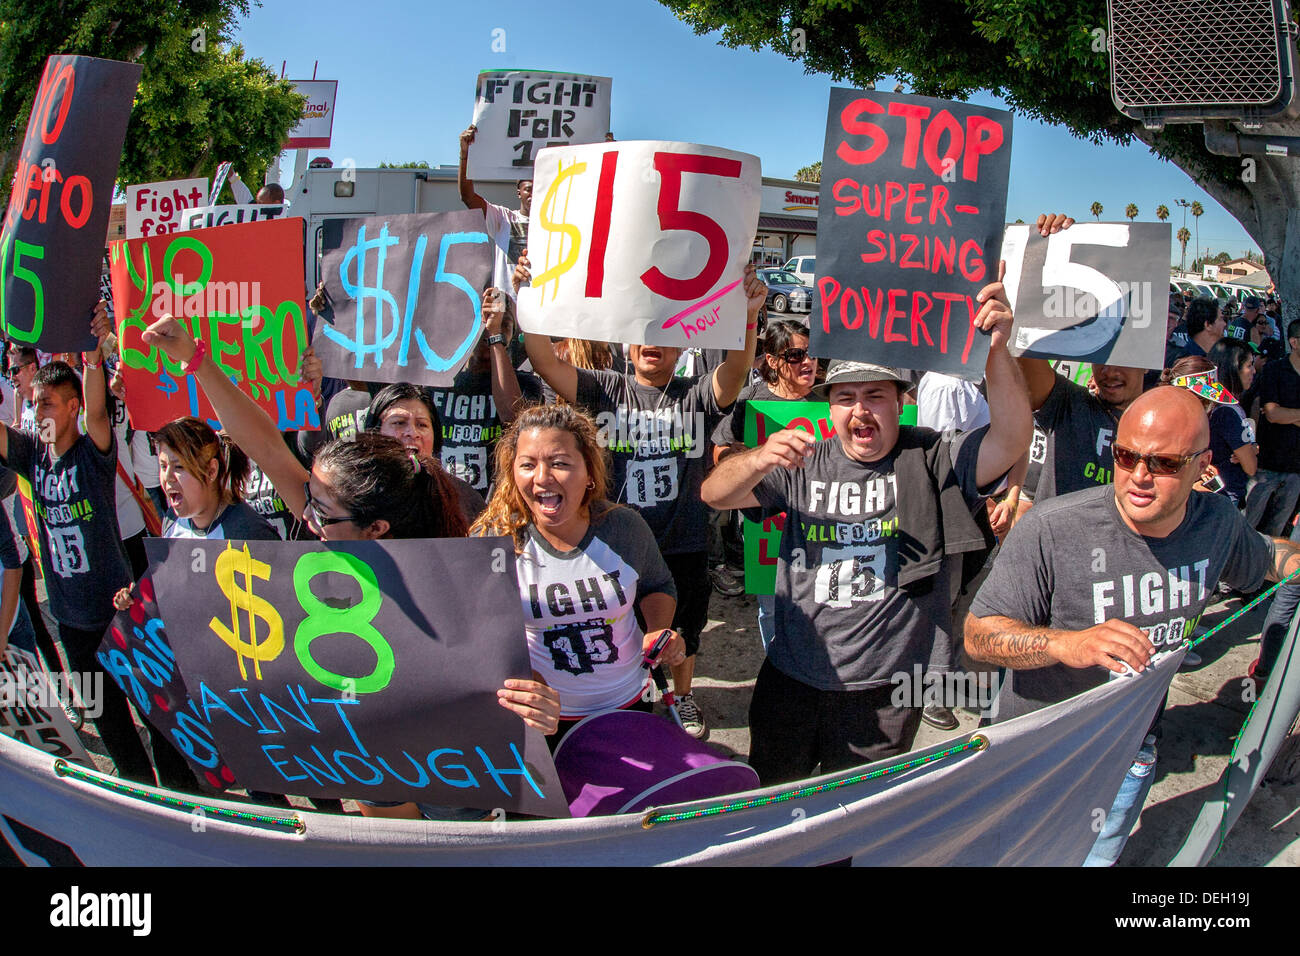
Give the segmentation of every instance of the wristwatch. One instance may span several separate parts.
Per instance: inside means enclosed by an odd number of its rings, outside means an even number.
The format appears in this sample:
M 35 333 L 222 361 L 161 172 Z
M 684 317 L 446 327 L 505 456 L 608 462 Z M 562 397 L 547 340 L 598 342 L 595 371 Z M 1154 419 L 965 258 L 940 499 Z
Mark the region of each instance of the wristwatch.
M 504 345 L 506 344 L 506 340 L 504 336 L 500 334 L 495 334 L 488 337 L 486 341 L 489 346 L 494 346 L 499 344 Z

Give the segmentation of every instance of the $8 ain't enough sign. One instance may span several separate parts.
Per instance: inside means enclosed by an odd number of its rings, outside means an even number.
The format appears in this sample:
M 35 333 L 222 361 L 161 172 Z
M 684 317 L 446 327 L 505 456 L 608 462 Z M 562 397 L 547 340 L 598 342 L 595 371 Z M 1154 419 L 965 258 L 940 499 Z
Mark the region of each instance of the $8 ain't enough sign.
M 737 349 L 744 345 L 746 300 L 742 280 L 758 221 L 761 180 L 760 162 L 756 156 L 713 147 L 661 141 L 636 141 L 543 149 L 536 159 L 528 248 L 532 274 L 531 287 L 519 290 L 519 322 L 524 331 L 626 343 Z

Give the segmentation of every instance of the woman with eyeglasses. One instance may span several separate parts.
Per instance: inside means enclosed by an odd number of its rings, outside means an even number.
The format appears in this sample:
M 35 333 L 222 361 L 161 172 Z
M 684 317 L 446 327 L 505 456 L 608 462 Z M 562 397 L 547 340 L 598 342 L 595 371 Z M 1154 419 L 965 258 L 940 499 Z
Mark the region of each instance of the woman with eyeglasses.
M 758 370 L 762 380 L 743 388 L 730 414 L 718 425 L 713 434 L 715 465 L 731 454 L 745 451 L 744 436 L 747 403 L 753 401 L 805 401 L 816 383 L 819 361 L 809 355 L 809 331 L 801 322 L 791 319 L 782 319 L 768 324 L 763 342 L 763 361 Z M 774 636 L 775 595 L 758 595 L 759 632 L 765 651 Z
M 354 441 L 330 441 L 319 452 L 308 470 L 285 444 L 273 420 L 209 360 L 205 342 L 196 342 L 182 323 L 167 314 L 142 333 L 145 345 L 162 349 L 199 382 L 231 440 L 261 467 L 285 502 L 320 539 L 329 541 L 392 538 L 463 537 L 468 532 L 451 479 L 436 463 L 405 447 L 397 438 L 369 432 L 358 433 Z M 516 713 L 528 724 L 548 734 L 556 729 L 559 710 L 559 695 L 540 681 L 511 679 L 497 692 L 501 705 Z M 419 815 L 413 808 L 397 808 L 403 815 Z

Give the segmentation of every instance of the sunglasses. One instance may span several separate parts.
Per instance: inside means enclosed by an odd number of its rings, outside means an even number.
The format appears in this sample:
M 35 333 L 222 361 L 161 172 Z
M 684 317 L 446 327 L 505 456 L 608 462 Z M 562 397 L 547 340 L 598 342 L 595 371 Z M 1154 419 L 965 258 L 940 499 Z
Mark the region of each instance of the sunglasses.
M 330 525 L 355 521 L 354 516 L 332 517 L 323 515 L 316 500 L 312 496 L 309 482 L 304 482 L 304 492 L 306 500 L 303 516 L 304 520 L 310 524 L 314 523 L 320 529 Z
M 782 361 L 792 364 L 802 363 L 808 356 L 809 350 L 805 348 L 789 348 L 779 353 L 779 357 Z
M 11 366 L 7 374 L 10 379 L 14 378 L 24 369 L 35 366 L 37 362 L 29 362 L 14 366 Z
M 1133 471 L 1139 462 L 1144 462 L 1149 473 L 1154 476 L 1173 476 L 1182 471 L 1188 463 L 1210 449 L 1206 449 L 1187 455 L 1149 454 L 1141 454 L 1116 443 L 1112 443 L 1113 458 L 1116 466 L 1126 471 Z

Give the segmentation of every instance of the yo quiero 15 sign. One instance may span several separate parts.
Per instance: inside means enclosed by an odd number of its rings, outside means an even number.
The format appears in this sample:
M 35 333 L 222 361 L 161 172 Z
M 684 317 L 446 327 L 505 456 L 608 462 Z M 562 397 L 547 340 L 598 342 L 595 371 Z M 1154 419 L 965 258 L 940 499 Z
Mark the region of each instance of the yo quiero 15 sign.
M 518 291 L 520 326 L 527 332 L 625 343 L 738 349 L 744 345 L 746 303 L 742 279 L 757 227 L 761 190 L 760 162 L 756 156 L 712 147 L 670 142 L 641 141 L 543 149 L 536 164 L 528 241 L 532 285 Z
M 85 350 L 95 347 L 88 325 L 99 295 L 100 269 L 118 166 L 135 92 L 142 69 L 141 65 L 87 57 L 58 55 L 48 58 L 37 92 L 18 161 L 0 238 L 0 331 L 10 340 L 50 352 Z
M 1027 224 L 1007 225 L 1001 253 L 1008 267 L 1004 281 L 1016 318 L 1010 346 L 1013 354 L 1037 358 L 1057 358 L 1077 362 L 1157 369 L 1164 365 L 1168 299 L 1168 255 L 1172 226 L 1164 223 L 1093 223 L 1081 223 L 1045 238 Z
M 463 211 L 326 221 L 322 238 L 324 286 L 331 309 L 317 322 L 313 344 L 326 376 L 376 382 L 405 381 L 433 386 L 450 386 L 482 336 L 482 292 L 490 284 L 494 251 L 481 209 Z
M 500 808 L 547 816 L 567 816 L 567 808 L 544 737 L 498 703 L 497 692 L 507 678 L 531 676 L 510 539 L 477 538 L 316 543 L 251 541 L 149 540 L 157 598 L 170 632 L 187 635 L 173 647 L 189 694 L 239 783 L 252 789 L 309 796 L 422 802 L 459 807 Z
M 478 74 L 473 119 L 477 131 L 467 157 L 467 175 L 471 179 L 516 181 L 533 177 L 533 165 L 541 148 L 602 142 L 609 129 L 612 85 L 611 78 L 536 71 L 488 71 Z
M 895 367 L 936 370 L 978 381 L 983 375 L 990 340 L 972 325 L 980 307 L 974 298 L 983 286 L 998 279 L 998 257 L 1003 230 L 1012 136 L 1010 112 L 931 98 L 844 89 L 831 90 L 819 201 L 817 275 L 811 329 L 811 349 L 820 356 L 868 361 Z
M 304 220 L 294 218 L 111 243 L 110 266 L 127 406 L 135 429 L 154 430 L 178 417 L 193 414 L 219 427 L 210 404 L 195 380 L 162 350 L 145 344 L 141 334 L 153 322 L 169 313 L 185 324 L 196 340 L 206 342 L 211 361 L 265 409 L 281 430 L 319 428 L 314 395 L 299 379 L 300 353 L 307 347 L 302 250 Z
M 829 405 L 824 402 L 802 401 L 753 401 L 745 403 L 744 441 L 748 448 L 760 447 L 772 433 L 787 428 L 800 428 L 820 441 L 833 437 L 836 433 L 829 417 Z M 774 593 L 776 572 L 781 538 L 787 515 L 782 513 L 754 522 L 743 518 L 743 526 L 746 593 L 767 595 Z

